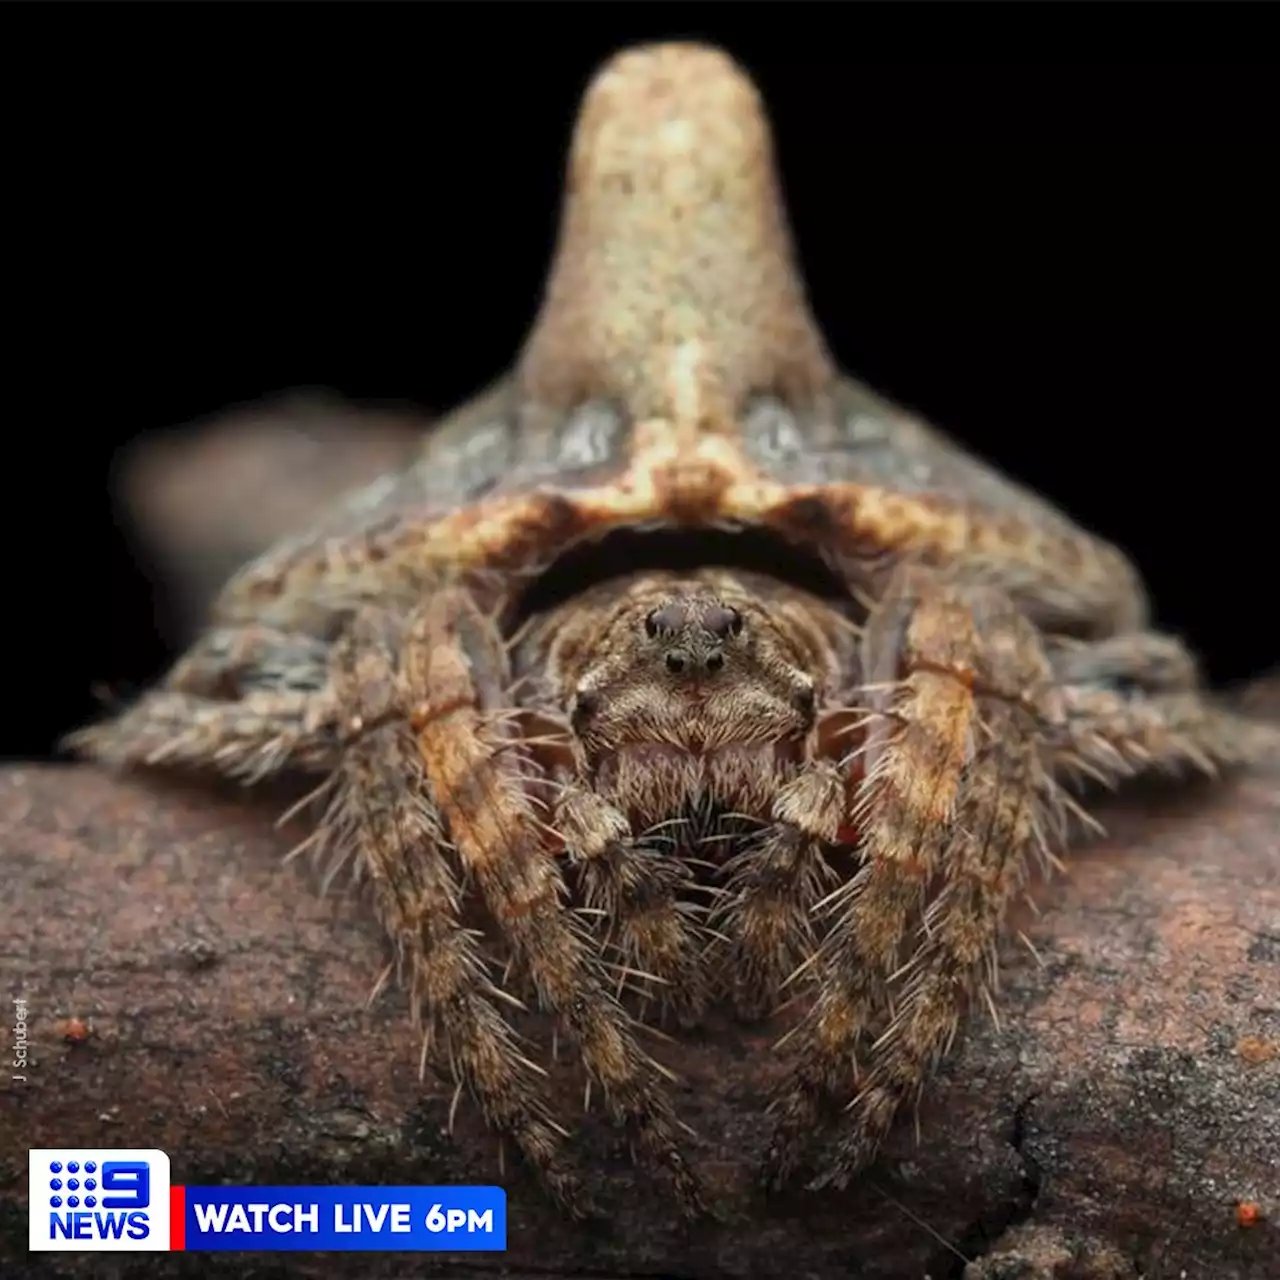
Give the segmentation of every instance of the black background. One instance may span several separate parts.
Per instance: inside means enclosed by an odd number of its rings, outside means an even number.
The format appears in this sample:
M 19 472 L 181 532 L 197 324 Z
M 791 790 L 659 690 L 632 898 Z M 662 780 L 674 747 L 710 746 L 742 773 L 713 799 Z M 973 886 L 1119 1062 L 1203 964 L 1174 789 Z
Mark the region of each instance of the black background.
M 1190 638 L 1219 682 L 1265 670 L 1280 649 L 1270 625 L 1275 509 L 1273 381 L 1277 276 L 1274 122 L 1280 115 L 1275 67 L 1246 61 L 1264 47 L 1265 27 L 1240 15 L 1266 6 L 931 6 L 917 5 L 612 9 L 582 5 L 9 7 L 10 231 L 7 474 L 6 704 L 0 748 L 7 755 L 46 754 L 59 734 L 93 712 L 92 683 L 137 686 L 169 659 L 152 623 L 153 591 L 114 520 L 105 484 L 113 453 L 132 437 L 293 386 L 328 386 L 356 398 L 446 408 L 480 387 L 511 358 L 531 320 L 554 232 L 558 183 L 575 102 L 599 59 L 635 39 L 694 35 L 724 43 L 752 71 L 772 109 L 786 190 L 815 309 L 842 364 L 1034 485 L 1131 552 L 1147 573 L 1162 624 Z

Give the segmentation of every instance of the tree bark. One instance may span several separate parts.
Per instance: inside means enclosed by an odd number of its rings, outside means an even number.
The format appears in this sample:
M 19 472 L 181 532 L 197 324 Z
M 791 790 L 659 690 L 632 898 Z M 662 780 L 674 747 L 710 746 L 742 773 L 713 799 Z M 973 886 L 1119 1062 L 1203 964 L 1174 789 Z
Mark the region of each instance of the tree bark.
M 0 878 L 9 925 L 0 958 L 4 991 L 27 1002 L 31 1046 L 25 1084 L 5 1078 L 0 1114 L 0 1254 L 4 1276 L 398 1276 L 496 1271 L 511 1276 L 1067 1277 L 1275 1277 L 1280 1215 L 1280 771 L 1181 789 L 1141 789 L 1097 809 L 1111 835 L 1072 858 L 1070 876 L 1035 891 L 1042 914 L 1022 911 L 1016 921 L 1040 956 L 1013 942 L 1004 949 L 999 1030 L 981 1013 L 920 1108 L 918 1145 L 908 1120 L 868 1176 L 847 1191 L 765 1197 L 754 1189 L 774 1031 L 723 1021 L 655 1048 L 680 1077 L 680 1113 L 699 1135 L 691 1149 L 711 1186 L 719 1221 L 681 1227 L 663 1193 L 632 1169 L 598 1108 L 577 1120 L 578 1154 L 609 1222 L 584 1228 L 561 1219 L 513 1159 L 500 1177 L 494 1139 L 465 1104 L 448 1136 L 449 1084 L 417 1075 L 418 1047 L 394 990 L 364 1005 L 388 952 L 366 905 L 354 897 L 320 898 L 303 863 L 280 864 L 297 833 L 277 830 L 264 802 L 148 779 L 114 780 L 88 767 L 31 765 L 0 770 Z M 155 1146 L 169 1153 L 182 1183 L 506 1183 L 509 1195 L 509 1253 L 448 1258 L 419 1255 L 28 1255 L 25 1150 L 28 1146 Z M 562 1115 L 581 1113 L 581 1087 L 561 1052 Z M 1259 1224 L 1239 1226 L 1238 1203 L 1257 1203 Z

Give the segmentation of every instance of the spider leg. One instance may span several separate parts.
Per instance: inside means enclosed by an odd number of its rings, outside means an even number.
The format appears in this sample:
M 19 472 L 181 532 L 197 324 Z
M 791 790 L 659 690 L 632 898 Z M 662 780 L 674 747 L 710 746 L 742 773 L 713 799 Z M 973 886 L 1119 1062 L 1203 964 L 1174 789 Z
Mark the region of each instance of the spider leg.
M 983 743 L 969 760 L 941 864 L 941 885 L 926 907 L 906 962 L 884 980 L 894 984 L 889 1022 L 867 1049 L 857 1077 L 858 1091 L 839 1127 L 842 1132 L 831 1167 L 819 1182 L 842 1182 L 869 1164 L 901 1104 L 919 1093 L 938 1061 L 948 1052 L 975 990 L 983 989 L 989 1001 L 996 984 L 996 946 L 1009 902 L 1025 887 L 1030 856 L 1043 848 L 1052 800 L 1039 759 L 1037 727 L 1024 709 L 1009 707 L 984 711 Z M 849 928 L 876 910 L 873 895 L 851 903 Z M 872 872 L 862 893 L 874 895 L 876 876 Z
M 875 711 L 883 714 L 865 744 L 865 773 L 852 818 L 860 830 L 866 863 L 834 900 L 834 922 L 819 951 L 819 996 L 796 1036 L 794 1069 L 776 1104 L 780 1116 L 768 1163 L 775 1182 L 795 1167 L 798 1147 L 822 1110 L 854 1084 L 833 1157 L 817 1184 L 842 1183 L 870 1162 L 904 1100 L 917 1095 L 939 1059 L 947 1052 L 974 994 L 994 987 L 997 944 L 1009 901 L 1023 888 L 1032 855 L 1053 862 L 1052 847 L 1064 843 L 1066 806 L 1052 775 L 1075 772 L 1112 782 L 1144 770 L 1189 768 L 1204 772 L 1257 758 L 1280 739 L 1274 729 L 1237 716 L 1196 691 L 1194 665 L 1177 640 L 1145 633 L 1047 651 L 1039 633 L 1001 591 L 908 567 L 900 572 L 868 622 L 863 654 Z M 856 1060 L 855 1052 L 868 1031 L 875 1037 Z
M 1213 775 L 1221 769 L 1251 764 L 1280 754 L 1280 728 L 1234 712 L 1200 690 L 1150 694 L 1077 684 L 1062 691 L 1066 722 L 1049 738 L 1050 758 L 1055 772 L 1069 778 L 1099 781 L 1109 786 L 1141 773 L 1182 774 L 1188 772 Z
M 114 717 L 74 732 L 63 741 L 66 749 L 117 769 L 146 767 L 207 768 L 251 783 L 289 767 L 304 772 L 328 772 L 338 764 L 343 738 L 337 706 L 328 687 L 328 645 L 314 638 L 252 625 L 241 628 L 215 628 L 206 633 L 170 671 L 161 686 L 146 693 Z
M 76 731 L 63 740 L 64 748 L 111 768 L 208 768 L 250 784 L 288 768 L 311 773 L 327 772 L 336 766 L 341 754 L 341 736 L 336 707 L 326 691 L 311 692 L 256 690 L 235 701 L 221 701 L 162 688 L 148 692 L 116 717 Z
M 1189 691 L 1199 687 L 1200 675 L 1195 657 L 1180 640 L 1172 636 L 1146 631 L 1124 633 L 1094 641 L 1054 639 L 1047 651 L 1056 681 L 1063 686 L 1081 685 L 1098 686 L 1122 690 L 1131 688 L 1152 693 Z
M 924 911 L 912 954 L 894 975 L 893 1016 L 867 1052 L 833 1161 L 818 1183 L 842 1183 L 869 1163 L 902 1100 L 918 1092 L 940 1057 L 947 1052 L 975 988 L 984 987 L 990 1000 L 997 968 L 996 946 L 1007 905 L 1025 884 L 1028 854 L 1048 851 L 1064 834 L 1049 772 L 1084 770 L 1106 781 L 1145 772 L 1216 774 L 1220 769 L 1254 762 L 1280 745 L 1280 731 L 1221 708 L 1207 694 L 1186 687 L 1185 668 L 1174 681 L 1167 680 L 1177 642 L 1157 635 L 1123 637 L 1129 657 L 1139 659 L 1122 672 L 1113 665 L 1119 645 L 1106 641 L 1096 663 L 1078 665 L 1077 675 L 1111 666 L 1111 682 L 1184 690 L 1148 693 L 1075 685 L 1059 690 L 1052 724 L 1019 699 L 979 700 L 984 739 L 966 767 L 941 871 L 941 886 Z M 1036 678 L 1029 634 L 1008 652 L 1023 651 L 1022 667 L 989 665 L 996 681 Z
M 1053 794 L 1039 756 L 1052 674 L 1037 632 L 1005 595 L 993 587 L 971 586 L 909 566 L 899 572 L 868 621 L 863 650 L 873 709 L 882 714 L 865 741 L 865 769 L 852 816 L 860 834 L 864 865 L 831 901 L 833 922 L 818 954 L 817 998 L 791 1038 L 791 1071 L 774 1103 L 777 1122 L 767 1161 L 769 1179 L 776 1184 L 793 1171 L 821 1115 L 854 1088 L 833 1175 L 837 1180 L 869 1159 L 904 1099 L 919 1090 L 935 1061 L 948 1048 L 969 998 L 992 969 L 994 948 L 1007 902 L 1024 881 L 1027 856 L 1043 842 Z M 860 1066 L 854 1055 L 863 1035 L 875 1026 L 880 1032 Z
M 440 1041 L 455 1079 L 468 1088 L 489 1124 L 501 1135 L 512 1139 L 558 1201 L 574 1214 L 584 1210 L 577 1178 L 563 1165 L 563 1130 L 552 1120 L 544 1075 L 522 1052 L 518 1039 L 496 1004 L 506 998 L 493 984 L 473 932 L 465 928 L 461 916 L 463 891 L 451 862 L 438 807 L 432 803 L 424 763 L 407 716 L 387 718 L 388 706 L 412 707 L 423 690 L 402 684 L 399 665 L 404 628 L 391 614 L 361 613 L 333 650 L 332 677 L 335 694 L 350 719 L 367 720 L 375 726 L 354 739 L 342 758 L 329 807 L 318 832 L 323 848 L 341 862 L 351 857 L 372 888 L 377 913 L 395 948 L 401 977 L 406 979 L 416 1025 L 425 1025 L 424 1060 Z
M 407 977 L 415 1022 L 425 1024 L 424 1057 L 442 1039 L 455 1077 L 469 1088 L 491 1126 L 513 1139 L 556 1197 L 573 1212 L 581 1209 L 577 1180 L 562 1166 L 562 1130 L 551 1120 L 542 1073 L 522 1055 L 515 1035 L 494 1004 L 502 995 L 492 985 L 473 936 L 460 922 L 461 888 L 448 858 L 438 811 L 431 802 L 422 760 L 409 725 L 397 669 L 401 629 L 388 613 L 359 613 L 335 645 L 258 626 L 210 630 L 171 671 L 164 687 L 149 693 L 115 719 L 79 732 L 68 741 L 72 748 L 113 766 L 211 767 L 251 782 L 286 768 L 328 773 L 330 803 L 311 844 L 337 868 L 347 861 L 371 884 L 378 914 L 395 947 L 401 973 Z
M 677 855 L 633 838 L 627 817 L 608 800 L 576 782 L 566 782 L 552 820 L 572 864 L 579 868 L 584 903 L 602 922 L 602 940 L 621 956 L 623 977 L 635 976 L 642 991 L 673 1011 L 682 1025 L 694 1025 L 702 1016 L 708 996 L 693 904 L 680 900 L 680 889 L 690 878 L 688 867 Z
M 814 760 L 780 792 L 772 810 L 772 822 L 725 865 L 725 893 L 712 914 L 712 928 L 729 942 L 724 972 L 729 979 L 732 998 L 740 1017 L 753 1019 L 769 1015 L 785 984 L 815 948 L 813 909 L 831 883 L 833 873 L 824 856 L 824 847 L 836 841 L 848 808 L 847 785 L 834 761 Z
M 1249 764 L 1272 756 L 1280 745 L 1280 729 L 1231 709 L 1201 687 L 1196 661 L 1179 639 L 1153 632 L 1136 632 L 1093 642 L 1059 642 L 1049 655 L 1062 690 L 1063 723 L 1050 736 L 1050 759 L 1056 773 L 1088 776 L 1109 785 L 1142 771 L 1215 773 L 1221 768 Z
M 660 1087 L 660 1068 L 637 1046 L 630 1017 L 607 989 L 596 945 L 564 902 L 565 886 L 536 810 L 531 770 L 510 711 L 507 657 L 500 633 L 464 591 L 442 591 L 412 622 L 405 650 L 405 674 L 417 699 L 412 718 L 428 781 L 462 864 L 476 882 L 490 912 L 530 976 L 543 1005 L 558 1014 L 577 1043 L 586 1068 L 603 1087 L 610 1110 L 624 1122 L 643 1156 L 666 1170 L 688 1212 L 702 1210 L 700 1187 L 676 1140 L 676 1118 Z

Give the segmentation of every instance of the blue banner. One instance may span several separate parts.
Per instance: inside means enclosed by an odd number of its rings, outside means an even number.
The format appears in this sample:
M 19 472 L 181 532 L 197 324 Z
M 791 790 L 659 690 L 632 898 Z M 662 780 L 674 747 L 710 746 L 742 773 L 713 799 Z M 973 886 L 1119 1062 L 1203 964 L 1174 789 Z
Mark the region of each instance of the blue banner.
M 506 1194 L 497 1186 L 449 1187 L 349 1187 L 315 1186 L 289 1187 L 186 1187 L 172 1189 L 182 1204 L 183 1238 L 174 1240 L 172 1247 L 193 1251 L 504 1251 L 506 1247 Z

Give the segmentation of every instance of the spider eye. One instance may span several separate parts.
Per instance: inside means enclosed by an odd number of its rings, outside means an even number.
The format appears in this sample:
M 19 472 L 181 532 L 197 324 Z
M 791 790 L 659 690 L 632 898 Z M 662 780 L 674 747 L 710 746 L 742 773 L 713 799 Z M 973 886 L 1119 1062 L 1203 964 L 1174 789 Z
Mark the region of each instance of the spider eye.
M 679 674 L 685 669 L 685 661 L 683 657 L 674 653 L 670 653 L 666 655 L 665 664 L 669 672 L 673 674 Z
M 687 624 L 689 617 L 688 610 L 680 600 L 670 600 L 650 612 L 644 620 L 644 629 L 647 636 L 652 639 L 661 634 L 672 635 L 678 632 Z
M 704 612 L 701 619 L 702 628 L 709 634 L 720 640 L 738 636 L 743 628 L 743 620 L 739 611 L 729 606 L 717 605 Z

